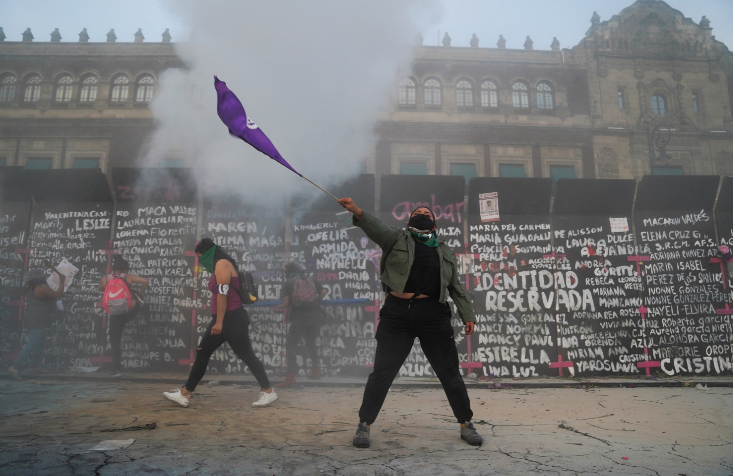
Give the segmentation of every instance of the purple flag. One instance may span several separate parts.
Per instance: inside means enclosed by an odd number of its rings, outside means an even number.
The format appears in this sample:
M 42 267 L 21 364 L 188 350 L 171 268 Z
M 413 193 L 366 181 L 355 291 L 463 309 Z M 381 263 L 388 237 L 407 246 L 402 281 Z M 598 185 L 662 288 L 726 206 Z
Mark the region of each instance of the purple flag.
M 241 139 L 282 165 L 302 177 L 302 175 L 290 166 L 290 164 L 284 159 L 261 129 L 252 121 L 247 116 L 245 110 L 237 96 L 228 88 L 225 82 L 221 81 L 215 76 L 214 79 L 214 85 L 217 92 L 217 111 L 220 118 L 224 124 L 228 127 L 230 134 Z

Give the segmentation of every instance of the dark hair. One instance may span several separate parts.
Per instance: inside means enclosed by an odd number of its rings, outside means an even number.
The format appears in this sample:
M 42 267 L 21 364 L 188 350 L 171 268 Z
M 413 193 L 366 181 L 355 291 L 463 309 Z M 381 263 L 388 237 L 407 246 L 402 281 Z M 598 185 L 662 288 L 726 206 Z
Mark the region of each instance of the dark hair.
M 409 217 L 413 216 L 415 212 L 419 209 L 424 208 L 428 210 L 431 214 L 433 220 L 436 221 L 436 217 L 435 217 L 434 213 L 429 206 L 418 206 L 418 207 L 414 209 L 411 213 Z
M 124 272 L 128 271 L 130 267 L 128 261 L 124 259 L 121 255 L 113 255 L 113 259 L 112 270 L 119 272 Z
M 236 270 L 238 270 L 238 266 L 236 261 L 221 247 L 215 244 L 211 238 L 204 238 L 195 246 L 195 253 L 199 253 L 203 254 L 213 247 L 215 247 L 214 257 L 213 262 L 214 266 L 220 259 L 225 259 L 232 263 Z
M 289 262 L 284 265 L 284 270 L 287 276 L 288 275 L 302 273 L 304 270 L 302 266 L 298 263 L 294 262 Z

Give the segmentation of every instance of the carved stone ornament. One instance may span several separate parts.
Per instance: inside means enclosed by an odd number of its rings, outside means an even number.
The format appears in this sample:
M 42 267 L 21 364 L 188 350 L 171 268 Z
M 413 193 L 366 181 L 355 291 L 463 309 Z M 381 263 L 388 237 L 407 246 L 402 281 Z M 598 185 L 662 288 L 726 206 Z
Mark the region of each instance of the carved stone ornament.
M 642 60 L 638 59 L 634 59 L 634 76 L 635 78 L 640 80 L 644 78 L 644 73 L 643 69 Z
M 618 154 L 612 147 L 606 146 L 597 152 L 597 160 L 598 164 L 599 178 L 604 179 L 614 179 L 619 178 L 619 173 Z
M 673 128 L 679 131 L 697 131 L 698 129 L 696 125 L 686 114 L 682 105 L 683 101 L 684 87 L 679 83 L 672 85 L 660 78 L 658 78 L 648 84 L 640 81 L 637 85 L 639 100 L 639 105 L 641 113 L 637 121 L 637 127 L 644 129 L 654 127 L 661 127 L 665 126 Z M 651 101 L 654 94 L 661 94 L 665 97 L 666 111 L 664 116 L 655 114 L 652 109 Z

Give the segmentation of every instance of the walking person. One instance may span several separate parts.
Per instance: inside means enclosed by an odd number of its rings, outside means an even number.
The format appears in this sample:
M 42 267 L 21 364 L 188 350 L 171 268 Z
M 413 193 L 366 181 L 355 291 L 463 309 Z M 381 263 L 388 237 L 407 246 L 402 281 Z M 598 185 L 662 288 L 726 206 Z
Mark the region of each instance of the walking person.
M 296 376 L 298 370 L 296 349 L 303 336 L 312 362 L 312 367 L 306 378 L 317 380 L 321 378 L 318 353 L 316 342 L 319 332 L 322 314 L 319 302 L 328 293 L 323 285 L 304 273 L 304 269 L 298 263 L 290 262 L 284 266 L 284 273 L 287 279 L 281 291 L 283 298 L 283 306 L 286 310 L 289 327 L 286 344 L 287 374 L 283 382 L 275 386 L 285 388 L 296 385 Z
M 255 407 L 265 407 L 277 400 L 278 396 L 271 386 L 264 367 L 253 351 L 249 336 L 249 317 L 243 306 L 243 302 L 240 296 L 240 281 L 236 261 L 209 238 L 203 238 L 195 248 L 195 253 L 199 258 L 199 263 L 212 275 L 207 288 L 212 292 L 211 306 L 212 320 L 204 334 L 197 349 L 196 357 L 188 379 L 183 388 L 163 393 L 165 398 L 183 407 L 188 407 L 191 395 L 205 374 L 210 357 L 219 346 L 226 342 L 230 345 L 235 354 L 248 366 L 262 388 L 257 401 L 251 404 Z
M 63 296 L 66 277 L 63 273 L 55 271 L 59 277 L 59 287 L 55 292 L 47 283 L 48 276 L 40 269 L 30 269 L 23 277 L 25 298 L 24 327 L 29 330 L 26 342 L 21 349 L 12 365 L 8 370 L 12 378 L 18 381 L 22 380 L 18 371 L 30 356 L 32 361 L 37 361 L 40 356 L 46 338 L 50 334 L 52 326 L 57 316 L 56 307 L 57 300 Z
M 121 341 L 125 326 L 137 317 L 143 305 L 145 292 L 148 286 L 148 279 L 132 274 L 128 274 L 130 265 L 121 255 L 113 255 L 112 273 L 100 279 L 98 290 L 103 292 L 103 306 L 108 315 L 109 340 L 112 350 L 112 368 L 111 377 L 122 377 L 122 360 Z M 139 286 L 138 292 L 132 288 L 134 284 Z
M 359 208 L 350 197 L 339 200 L 341 205 L 353 214 L 353 224 L 361 228 L 383 251 L 380 264 L 382 286 L 387 295 L 379 315 L 380 321 L 376 334 L 377 345 L 373 371 L 368 378 L 359 415 L 359 422 L 353 445 L 359 448 L 369 448 L 370 427 L 377 417 L 393 381 L 412 348 L 414 339 L 418 337 L 422 348 L 431 366 L 442 384 L 455 417 L 460 425 L 460 438 L 477 447 L 482 444 L 482 437 L 478 435 L 471 420 L 473 415 L 468 394 L 459 369 L 459 360 L 451 320 L 452 312 L 447 300 L 450 295 L 465 326 L 465 335 L 470 336 L 474 331 L 475 318 L 471 302 L 460 284 L 455 254 L 447 244 L 436 236 L 435 217 L 428 207 L 420 207 L 413 211 L 405 229 L 387 226 L 375 217 Z

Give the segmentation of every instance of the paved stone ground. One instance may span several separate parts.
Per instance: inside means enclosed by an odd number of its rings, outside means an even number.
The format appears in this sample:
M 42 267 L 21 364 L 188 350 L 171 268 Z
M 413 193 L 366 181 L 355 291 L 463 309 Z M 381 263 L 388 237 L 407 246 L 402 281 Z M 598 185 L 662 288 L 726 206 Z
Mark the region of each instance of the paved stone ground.
M 481 448 L 470 447 L 459 439 L 459 429 L 440 389 L 393 387 L 378 421 L 372 426 L 371 448 L 359 450 L 351 446 L 362 387 L 309 387 L 279 391 L 280 399 L 270 408 L 256 409 L 249 404 L 257 398 L 257 388 L 249 385 L 200 386 L 188 410 L 166 402 L 160 394 L 171 385 L 125 380 L 113 382 L 96 380 L 67 381 L 50 378 L 20 382 L 0 381 L 0 474 L 15 475 L 244 475 L 520 475 L 733 475 L 732 388 L 533 388 L 492 390 L 482 387 L 469 388 L 477 427 L 486 440 Z M 103 440 L 136 438 L 132 446 L 120 451 L 92 452 L 88 449 Z M 104 432 L 153 422 L 158 422 L 154 430 Z

